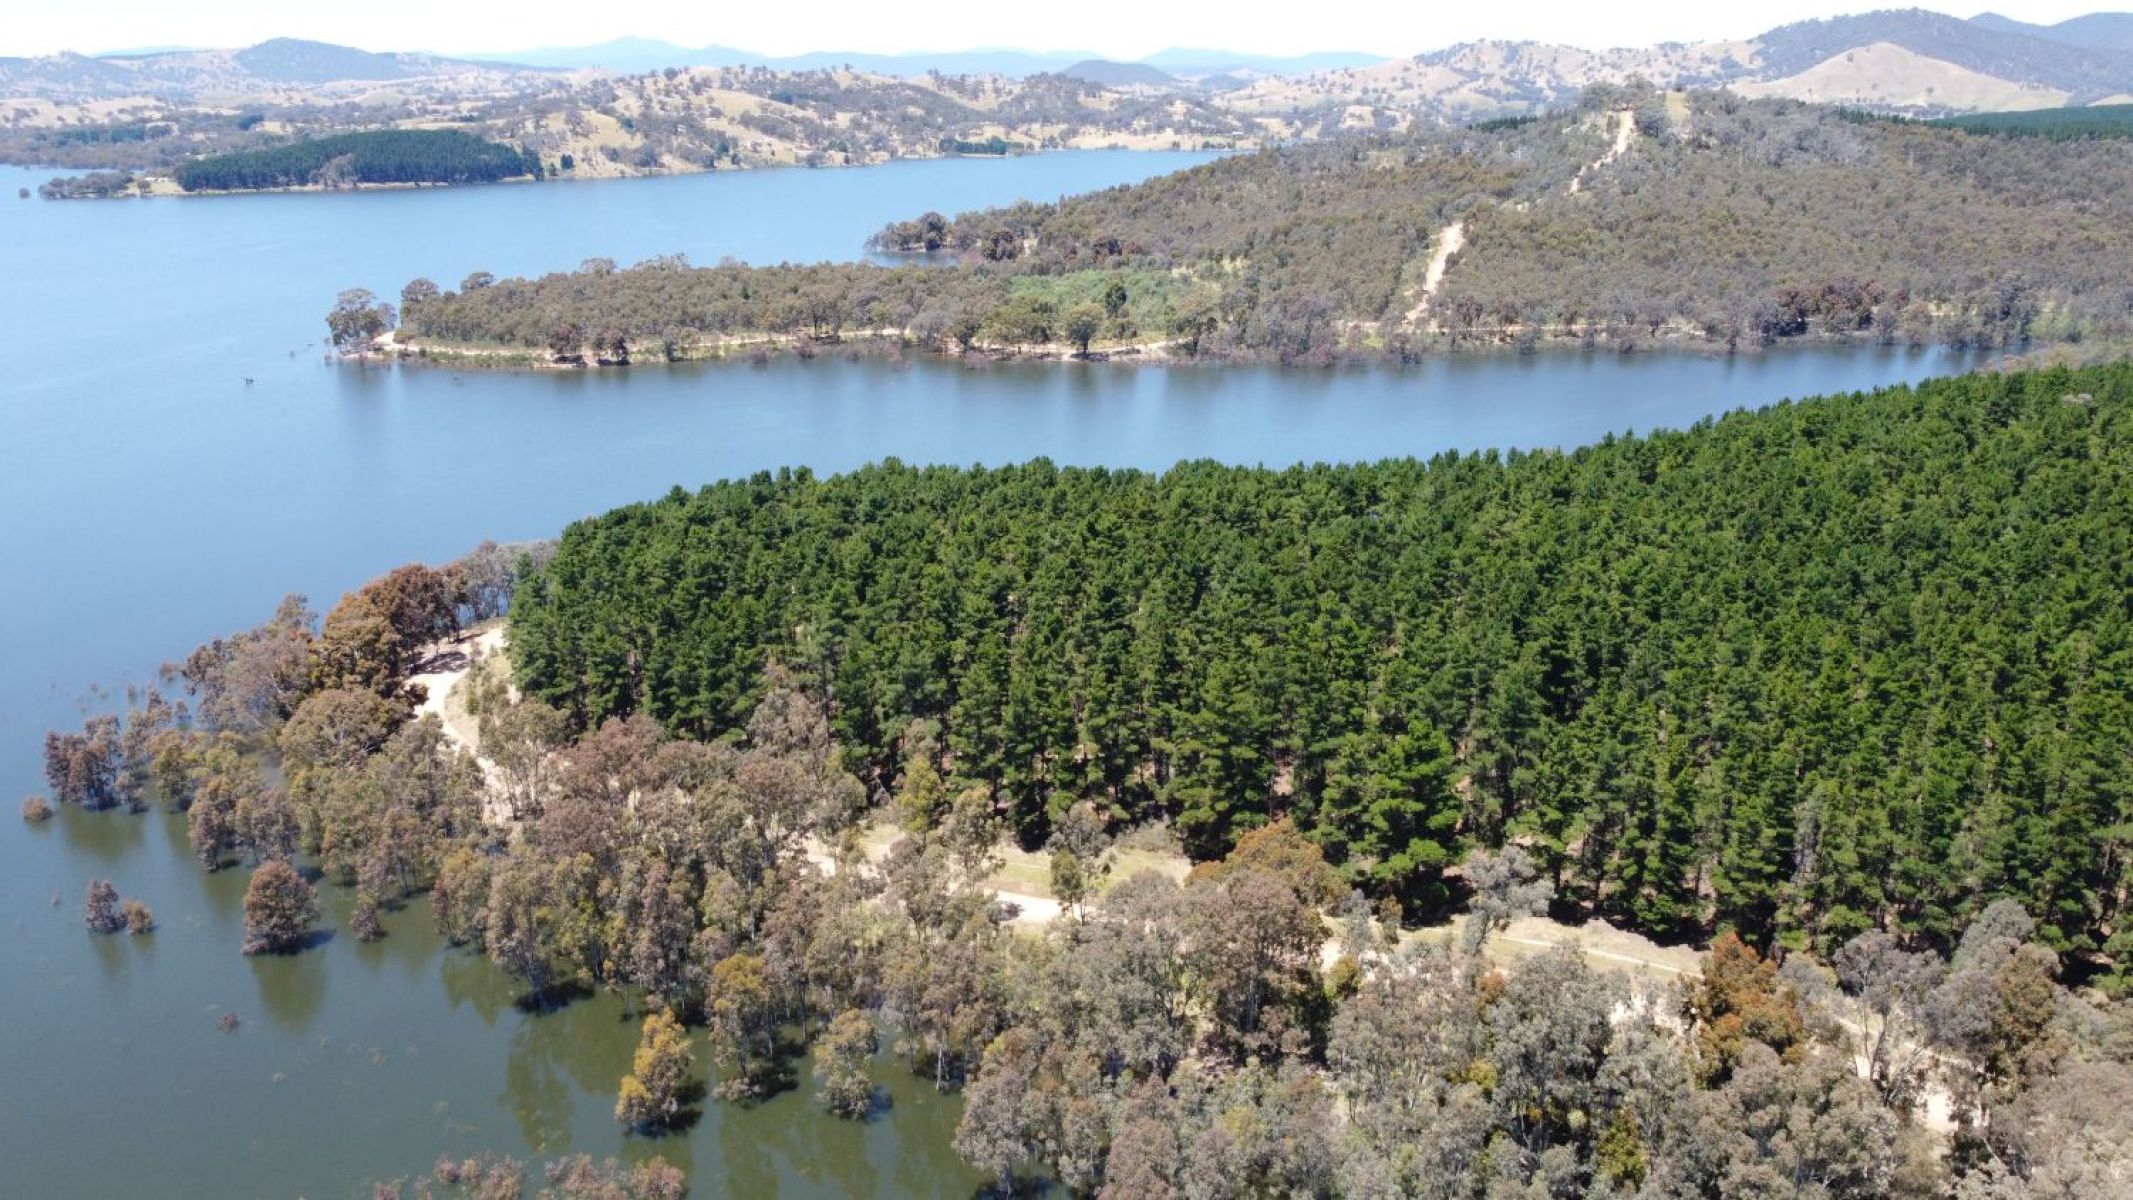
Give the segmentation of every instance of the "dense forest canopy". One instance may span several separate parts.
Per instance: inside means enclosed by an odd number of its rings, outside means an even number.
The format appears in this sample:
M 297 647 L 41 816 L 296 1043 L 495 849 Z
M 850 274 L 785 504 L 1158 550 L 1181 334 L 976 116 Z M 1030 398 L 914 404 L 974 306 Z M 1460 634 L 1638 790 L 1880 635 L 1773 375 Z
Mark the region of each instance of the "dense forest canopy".
M 2011 136 L 2037 136 L 2060 140 L 2091 138 L 2133 138 L 2133 104 L 2112 104 L 2074 108 L 1971 114 L 1937 119 L 1932 124 L 1961 129 L 1972 133 Z
M 239 190 L 324 185 L 492 182 L 522 176 L 541 176 L 538 158 L 459 130 L 413 130 L 391 129 L 339 134 L 300 141 L 283 146 L 208 157 L 180 165 L 174 173 L 178 184 L 186 190 Z
M 732 481 L 577 523 L 516 603 L 511 644 L 524 686 L 585 726 L 637 712 L 689 736 L 716 737 L 742 722 L 772 659 L 819 679 L 845 752 L 875 787 L 895 787 L 913 721 L 939 723 L 939 769 L 995 793 L 1029 845 L 1082 799 L 1125 819 L 1173 818 L 1197 856 L 1219 856 L 1242 831 L 1291 816 L 1357 881 L 1428 905 L 1465 846 L 1516 840 L 1543 858 L 1563 904 L 1673 935 L 1733 926 L 1755 940 L 1826 944 L 1883 924 L 1944 944 L 1984 896 L 2018 896 L 2061 949 L 2126 952 L 2133 597 L 2133 367 L 1972 378 L 1784 406 L 1579 450 L 1268 470 L 1188 463 L 1165 474 L 1028 466 L 972 470 L 885 465 L 827 479 L 799 470 Z
M 2118 264 L 2133 258 L 2133 144 L 2119 139 L 2000 138 L 1919 123 L 1861 121 L 1835 109 L 1711 93 L 1667 94 L 1595 88 L 1581 109 L 1509 126 L 1343 137 L 1233 157 L 1129 187 L 957 216 L 926 215 L 888 227 L 877 240 L 886 249 L 954 255 L 953 268 L 915 277 L 868 265 L 559 274 L 489 290 L 448 292 L 407 318 L 410 336 L 540 348 L 555 327 L 616 330 L 636 340 L 769 331 L 816 337 L 857 329 L 944 349 L 1065 343 L 1066 309 L 1050 291 L 1098 292 L 1123 271 L 1156 281 L 1139 312 L 1101 314 L 1096 343 L 1160 344 L 1174 352 L 1324 362 L 1347 356 L 1409 355 L 1434 346 L 1569 339 L 1628 348 L 1679 338 L 1742 349 L 1807 336 L 1986 346 L 2121 336 L 2133 330 L 2133 284 Z M 814 293 L 809 305 L 737 304 L 729 298 Z M 1462 243 L 1433 284 L 1429 264 L 1456 231 Z M 1056 283 L 1002 286 L 1002 278 Z

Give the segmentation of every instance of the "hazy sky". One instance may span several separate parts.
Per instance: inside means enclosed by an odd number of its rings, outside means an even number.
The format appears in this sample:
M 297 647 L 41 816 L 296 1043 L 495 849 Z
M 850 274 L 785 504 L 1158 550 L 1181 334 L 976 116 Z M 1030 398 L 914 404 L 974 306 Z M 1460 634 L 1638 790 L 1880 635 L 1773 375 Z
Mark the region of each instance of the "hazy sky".
M 456 53 L 593 43 L 624 35 L 656 37 L 692 46 L 714 43 L 779 54 L 812 50 L 895 51 L 960 49 L 978 46 L 1082 50 L 1129 58 L 1174 45 L 1269 53 L 1335 49 L 1406 55 L 1478 37 L 1548 40 L 1596 47 L 1748 36 L 1784 21 L 1913 4 L 1916 0 L 1775 0 L 1760 4 L 1724 4 L 1701 0 L 1655 0 L 1633 4 L 1570 0 L 1526 0 L 1492 4 L 1422 0 L 1341 0 L 1328 4 L 1298 4 L 1290 0 L 937 0 L 817 0 L 811 4 L 686 0 L 334 0 L 17 0 L 0 26 L 0 55 L 42 54 L 67 49 L 89 52 L 162 45 L 238 46 L 277 36 L 305 37 L 380 50 L 420 49 Z M 2048 22 L 2109 6 L 2109 0 L 2006 0 L 1994 9 L 2017 19 Z M 1965 17 L 1979 8 L 1927 4 Z

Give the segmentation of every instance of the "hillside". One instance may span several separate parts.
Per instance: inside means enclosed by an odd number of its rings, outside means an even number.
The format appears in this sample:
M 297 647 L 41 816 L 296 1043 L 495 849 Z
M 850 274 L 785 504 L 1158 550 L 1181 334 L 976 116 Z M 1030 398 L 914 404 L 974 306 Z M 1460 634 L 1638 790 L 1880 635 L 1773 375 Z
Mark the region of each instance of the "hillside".
M 2020 34 L 2088 49 L 2133 51 L 2133 13 L 2093 13 L 2046 25 L 2017 21 L 1992 12 L 1973 17 L 1971 22 L 1994 30 Z
M 2000 32 L 1974 23 L 1920 10 L 1904 10 L 1796 23 L 1772 30 L 1757 38 L 1756 74 L 1764 80 L 1795 75 L 1851 51 L 1875 45 L 1891 45 L 1992 78 L 2066 91 L 2081 101 L 2124 90 L 2133 77 L 2133 60 L 2122 53 L 2073 46 L 2020 33 Z
M 1161 70 L 1145 64 L 1089 59 L 1071 65 L 1060 70 L 1058 74 L 1071 78 L 1108 87 L 1123 87 L 1136 86 L 1166 88 L 1178 86 L 1181 81 Z
M 454 128 L 531 152 L 560 177 L 607 177 L 771 165 L 857 165 L 939 153 L 944 141 L 984 142 L 997 138 L 1017 148 L 1109 147 L 1155 149 L 1252 146 L 1271 135 L 1257 120 L 1223 107 L 1188 86 L 1107 85 L 1062 74 L 899 77 L 843 68 L 801 71 L 731 66 L 676 69 L 630 76 L 536 74 L 483 68 L 464 76 L 410 76 L 386 82 L 282 83 L 248 73 L 225 81 L 231 92 L 196 101 L 159 96 L 142 78 L 121 77 L 116 98 L 0 100 L 0 162 L 165 173 L 199 156 L 271 149 L 288 141 L 365 130 Z M 251 59 L 257 69 L 287 76 L 418 69 L 397 57 L 268 46 Z M 124 72 L 104 60 L 82 60 L 85 73 Z M 233 70 L 247 52 L 214 62 Z
M 536 95 L 501 99 L 479 111 L 468 127 L 522 145 L 568 173 L 608 175 L 794 163 L 861 164 L 937 153 L 943 139 L 978 142 L 996 138 L 1025 149 L 1100 146 L 1167 149 L 1255 144 L 1259 132 L 1253 123 L 1197 97 L 1137 88 L 1119 89 L 1051 73 L 1017 80 L 993 76 L 932 76 L 913 80 L 849 70 L 790 72 L 751 67 L 690 68 L 615 79 L 595 78 Z
M 2122 263 L 2133 257 L 2133 142 L 1992 136 L 1712 92 L 1664 95 L 1599 89 L 1581 110 L 1502 128 L 1358 136 L 1233 157 L 1122 189 L 953 217 L 930 213 L 883 231 L 883 247 L 949 259 L 953 269 L 835 265 L 774 269 L 645 267 L 558 275 L 445 295 L 408 312 L 402 344 L 469 343 L 543 349 L 560 326 L 621 334 L 686 357 L 748 334 L 819 340 L 859 330 L 941 350 L 1061 353 L 1075 349 L 1315 363 L 1555 341 L 1627 349 L 1670 344 L 1741 350 L 1813 338 L 1992 346 L 2133 335 Z
M 0 97 L 68 101 L 144 97 L 178 100 L 332 87 L 343 91 L 383 83 L 425 83 L 428 87 L 464 91 L 527 81 L 544 73 L 518 65 L 473 62 L 423 54 L 377 53 L 326 43 L 280 37 L 240 49 L 182 50 L 96 57 L 68 53 L 38 58 L 0 58 Z
M 1395 133 L 1571 107 L 1594 85 L 1728 90 L 1749 98 L 1789 98 L 1920 117 L 2133 101 L 2133 52 L 2120 44 L 2133 17 L 2101 13 L 2048 27 L 1905 10 L 1799 22 L 1744 40 L 1596 50 L 1530 42 L 1472 41 L 1401 60 L 1333 53 L 1271 58 L 1192 50 L 1167 51 L 1136 63 L 991 50 L 952 55 L 809 54 L 761 60 L 717 45 L 696 50 L 640 39 L 531 55 L 575 70 L 364 51 L 286 38 L 243 49 L 0 60 L 0 162 L 160 172 L 199 155 L 267 148 L 289 139 L 376 128 L 455 127 L 522 147 L 559 175 L 624 176 L 736 166 L 867 163 L 937 152 L 942 143 L 1003 141 L 1017 147 L 1240 148 L 1357 133 Z M 169 130 L 153 138 L 131 136 L 145 125 Z
M 777 164 L 860 164 L 932 154 L 953 143 L 1004 143 L 1010 147 L 1254 147 L 1363 132 L 1400 132 L 1570 107 L 1594 85 L 1720 88 L 1748 98 L 1784 98 L 1916 116 L 2055 108 L 2133 100 L 2133 51 L 2117 44 L 2132 17 L 2103 13 L 2050 26 L 1892 10 L 1782 26 L 1752 39 L 1601 50 L 1484 39 L 1396 61 L 1333 52 L 1274 59 L 1180 48 L 1135 63 L 994 50 L 950 55 L 794 55 L 751 63 L 743 51 L 636 40 L 532 56 L 577 70 L 363 51 L 281 38 L 245 49 L 0 61 L 0 161 L 161 174 L 190 159 L 370 128 L 459 128 L 533 152 L 558 177 L 613 177 Z M 671 62 L 660 69 L 618 73 L 613 67 Z
M 1371 67 L 1323 72 L 1302 79 L 1265 79 L 1224 99 L 1238 109 L 1303 124 L 1340 110 L 1348 124 L 1381 127 L 1418 121 L 1458 121 L 1502 112 L 1561 106 L 1590 84 L 1642 81 L 1669 88 L 1727 87 L 1746 95 L 1802 99 L 1922 114 L 2090 103 L 2133 93 L 2133 51 L 2119 42 L 2128 15 L 2099 14 L 2050 28 L 1965 20 L 1920 10 L 1878 12 L 1781 26 L 1752 39 L 1602 50 L 1529 42 L 1477 41 Z

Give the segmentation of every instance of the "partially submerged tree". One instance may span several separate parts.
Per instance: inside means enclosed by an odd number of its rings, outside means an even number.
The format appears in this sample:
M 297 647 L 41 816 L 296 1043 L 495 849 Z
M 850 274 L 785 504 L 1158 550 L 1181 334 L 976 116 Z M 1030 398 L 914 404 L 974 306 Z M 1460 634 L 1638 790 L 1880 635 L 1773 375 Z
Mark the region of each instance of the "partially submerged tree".
M 874 1089 L 866 1068 L 879 1047 L 873 1021 L 860 1009 L 848 1009 L 832 1020 L 816 1050 L 814 1073 L 822 1086 L 817 1098 L 833 1114 L 849 1118 L 865 1117 L 872 1109 Z
M 270 860 L 255 870 L 244 897 L 245 933 L 244 951 L 247 955 L 263 953 L 287 953 L 300 949 L 309 937 L 318 916 L 316 891 L 292 866 L 282 860 Z
M 87 887 L 84 914 L 85 924 L 91 933 L 117 933 L 125 926 L 118 891 L 109 880 L 92 880 Z
M 636 1131 L 654 1133 L 670 1128 L 680 1115 L 688 1098 L 695 1055 L 679 1022 L 669 1013 L 655 1010 L 645 1021 L 631 1071 L 621 1082 L 615 1113 L 617 1120 Z
M 352 906 L 348 922 L 349 931 L 361 942 L 377 941 L 385 935 L 380 919 L 378 901 L 370 891 L 360 891 Z
M 354 288 L 342 292 L 326 317 L 331 344 L 338 350 L 348 351 L 367 347 L 394 325 L 395 313 L 391 305 L 380 301 L 368 289 Z
M 712 969 L 705 1015 L 714 1060 L 730 1074 L 718 1087 L 721 1097 L 736 1099 L 761 1095 L 776 1064 L 778 1010 L 764 959 L 756 954 L 737 953 L 720 960 Z

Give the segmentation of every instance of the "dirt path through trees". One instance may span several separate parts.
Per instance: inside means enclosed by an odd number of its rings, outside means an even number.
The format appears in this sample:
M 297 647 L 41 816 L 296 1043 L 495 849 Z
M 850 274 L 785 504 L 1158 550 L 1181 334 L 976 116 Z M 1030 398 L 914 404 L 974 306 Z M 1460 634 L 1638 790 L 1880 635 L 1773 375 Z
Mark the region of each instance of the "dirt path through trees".
M 1413 328 L 1423 328 L 1431 302 L 1442 286 L 1451 257 L 1465 246 L 1465 225 L 1463 221 L 1456 221 L 1439 231 L 1435 239 L 1433 248 L 1415 304 L 1408 314 L 1406 324 Z
M 1627 151 L 1635 136 L 1635 114 L 1629 110 L 1622 110 L 1612 114 L 1614 138 L 1609 150 L 1574 176 L 1568 188 L 1569 194 L 1575 195 L 1582 191 L 1586 179 L 1616 161 Z
M 1450 223 L 1439 231 L 1433 240 L 1432 251 L 1413 305 L 1406 316 L 1405 324 L 1409 329 L 1426 330 L 1428 313 L 1433 301 L 1442 288 L 1450 261 L 1466 245 L 1466 223 L 1461 220 Z M 1568 184 L 1567 193 L 1573 195 L 1582 191 L 1587 178 L 1617 161 L 1634 141 L 1636 130 L 1634 113 L 1628 109 L 1609 114 L 1614 137 L 1606 152 L 1580 169 Z
M 422 665 L 430 669 L 409 677 L 408 683 L 423 686 L 426 696 L 416 710 L 416 718 L 432 714 L 441 721 L 446 742 L 473 755 L 483 774 L 487 792 L 494 797 L 504 792 L 496 764 L 481 753 L 479 721 L 467 709 L 466 697 L 455 693 L 477 657 L 493 657 L 503 653 L 506 629 L 501 623 L 481 629 L 463 631 L 423 649 Z M 492 821 L 509 820 L 509 808 L 494 801 L 484 809 L 486 818 Z

